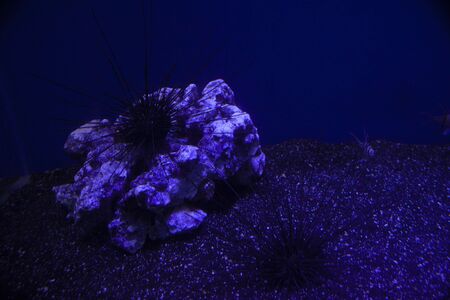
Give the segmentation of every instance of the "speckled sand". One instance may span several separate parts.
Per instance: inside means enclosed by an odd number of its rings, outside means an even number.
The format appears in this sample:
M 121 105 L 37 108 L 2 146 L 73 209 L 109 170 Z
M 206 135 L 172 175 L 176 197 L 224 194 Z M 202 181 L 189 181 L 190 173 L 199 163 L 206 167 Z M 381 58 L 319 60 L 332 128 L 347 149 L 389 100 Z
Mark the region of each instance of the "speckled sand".
M 167 241 L 163 244 L 147 244 L 143 250 L 134 255 L 125 254 L 110 244 L 104 230 L 83 239 L 76 238 L 76 230 L 65 217 L 65 210 L 56 204 L 51 186 L 69 181 L 75 169 L 54 171 L 33 176 L 32 183 L 15 193 L 4 203 L 0 204 L 0 297 L 110 299 L 140 298 L 195 299 L 227 298 L 258 299 L 286 298 L 285 291 L 278 292 L 271 289 L 261 280 L 252 263 L 254 255 L 249 236 L 253 233 L 242 219 L 250 220 L 265 234 L 272 232 L 271 226 L 276 226 L 278 215 L 271 202 L 282 208 L 289 204 L 296 219 L 316 223 L 327 243 L 324 251 L 328 262 L 334 266 L 321 284 L 311 286 L 290 294 L 291 298 L 337 298 L 442 299 L 449 297 L 450 258 L 449 253 L 449 147 L 404 145 L 387 142 L 373 142 L 375 157 L 364 160 L 358 146 L 352 143 L 332 145 L 309 141 L 297 140 L 263 148 L 268 158 L 264 177 L 250 189 L 239 192 L 241 199 L 234 203 L 234 195 L 224 188 L 215 201 L 226 201 L 226 210 L 206 206 L 209 218 L 195 234 Z

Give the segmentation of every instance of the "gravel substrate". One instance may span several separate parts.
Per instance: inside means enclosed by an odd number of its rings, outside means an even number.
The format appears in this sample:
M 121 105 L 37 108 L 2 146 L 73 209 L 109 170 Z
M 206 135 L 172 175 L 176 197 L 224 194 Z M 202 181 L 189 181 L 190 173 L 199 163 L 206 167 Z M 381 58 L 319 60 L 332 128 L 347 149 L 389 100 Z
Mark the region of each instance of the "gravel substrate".
M 214 203 L 205 207 L 209 215 L 206 221 L 196 233 L 160 243 L 148 242 L 143 250 L 133 255 L 126 254 L 109 243 L 106 231 L 100 229 L 90 236 L 81 237 L 66 218 L 64 209 L 55 203 L 52 186 L 69 182 L 75 169 L 53 171 L 33 176 L 30 184 L 12 194 L 0 207 L 0 298 L 117 299 L 138 298 L 191 299 L 234 298 L 251 299 L 343 298 L 436 299 L 448 299 L 450 270 L 449 243 L 449 146 L 407 145 L 375 140 L 372 145 L 376 153 L 374 157 L 364 158 L 361 149 L 356 144 L 342 144 L 332 145 L 312 141 L 295 140 L 263 148 L 268 158 L 264 177 L 250 189 L 237 191 L 239 198 L 224 185 Z M 292 211 L 295 221 L 310 224 L 324 241 L 323 251 L 328 267 L 321 280 L 293 291 L 276 290 L 266 283 L 257 268 L 260 256 L 253 245 L 264 239 L 277 239 L 273 235 L 281 222 L 286 222 L 287 211 Z

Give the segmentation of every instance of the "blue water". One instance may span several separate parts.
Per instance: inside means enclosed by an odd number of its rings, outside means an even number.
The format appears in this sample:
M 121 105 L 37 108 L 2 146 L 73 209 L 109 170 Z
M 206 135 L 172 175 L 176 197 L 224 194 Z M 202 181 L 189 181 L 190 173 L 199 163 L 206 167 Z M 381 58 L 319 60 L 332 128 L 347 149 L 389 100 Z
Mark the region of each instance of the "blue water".
M 263 144 L 276 143 L 289 138 L 311 138 L 329 142 L 349 141 L 351 132 L 361 136 L 365 129 L 371 138 L 380 138 L 409 143 L 442 143 L 449 140 L 440 135 L 439 126 L 428 120 L 423 113 L 439 114 L 447 112 L 450 95 L 450 23 L 433 1 L 420 0 L 338 1 L 236 1 L 176 1 L 158 0 L 151 3 L 149 43 L 151 77 L 154 87 L 175 63 L 173 85 L 180 85 L 195 82 L 201 85 L 216 78 L 224 78 L 236 92 L 238 105 L 250 113 L 258 127 Z M 87 1 L 24 0 L 11 7 L 3 6 L 0 36 L 0 72 L 2 95 L 0 118 L 0 176 L 20 174 L 26 170 L 37 171 L 63 166 L 70 163 L 61 149 L 67 134 L 81 122 L 106 114 L 105 104 L 91 101 L 31 76 L 36 74 L 63 82 L 70 86 L 100 97 L 106 94 L 124 95 L 102 51 L 103 44 L 96 27 Z M 97 1 L 91 1 L 127 79 L 137 89 L 143 89 L 144 41 L 141 1 Z M 72 119 L 74 123 L 68 124 L 55 118 Z

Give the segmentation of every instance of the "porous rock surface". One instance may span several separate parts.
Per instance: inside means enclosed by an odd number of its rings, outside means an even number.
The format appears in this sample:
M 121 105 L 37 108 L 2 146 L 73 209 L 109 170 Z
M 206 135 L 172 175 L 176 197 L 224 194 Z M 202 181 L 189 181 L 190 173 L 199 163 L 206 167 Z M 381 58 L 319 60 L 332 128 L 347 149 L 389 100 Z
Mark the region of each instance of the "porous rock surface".
M 54 187 L 57 201 L 69 208 L 69 215 L 83 231 L 88 231 L 102 223 L 107 222 L 112 241 L 121 248 L 132 253 L 143 247 L 147 237 L 153 240 L 191 231 L 199 227 L 207 214 L 196 206 L 198 202 L 209 200 L 214 196 L 216 182 L 229 181 L 247 186 L 254 178 L 261 176 L 265 165 L 265 156 L 260 147 L 258 132 L 249 115 L 235 105 L 234 93 L 224 81 L 220 80 L 209 82 L 200 94 L 196 86 L 191 84 L 183 91 L 176 93 L 181 96 L 176 101 L 177 118 L 184 119 L 185 128 L 183 136 L 167 137 L 168 152 L 158 154 L 150 168 L 137 175 L 132 173 L 133 158 L 130 154 L 124 155 L 127 145 L 115 142 L 109 119 L 93 120 L 72 132 L 67 139 L 64 148 L 69 155 L 85 157 L 85 162 L 74 178 L 74 182 Z M 169 93 L 174 91 L 170 88 L 163 88 L 158 93 Z

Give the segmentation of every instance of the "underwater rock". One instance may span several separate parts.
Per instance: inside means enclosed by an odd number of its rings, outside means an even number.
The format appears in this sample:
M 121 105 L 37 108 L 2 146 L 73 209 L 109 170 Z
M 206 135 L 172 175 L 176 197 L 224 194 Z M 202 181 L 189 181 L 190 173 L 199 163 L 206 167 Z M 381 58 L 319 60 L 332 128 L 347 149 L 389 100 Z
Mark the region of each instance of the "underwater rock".
M 200 94 L 194 83 L 183 89 L 163 88 L 131 103 L 129 108 L 114 121 L 105 119 L 92 121 L 71 132 L 63 148 L 69 155 L 85 157 L 85 162 L 76 175 L 73 183 L 54 187 L 57 201 L 69 209 L 69 216 L 83 227 L 90 228 L 107 222 L 112 242 L 127 252 L 134 253 L 142 247 L 147 237 L 151 239 L 158 239 L 185 232 L 189 232 L 199 227 L 207 214 L 194 206 L 196 202 L 212 200 L 215 190 L 215 182 L 228 180 L 245 186 L 263 174 L 265 156 L 260 147 L 258 132 L 249 115 L 235 105 L 234 91 L 221 79 L 209 82 Z
M 172 234 L 176 234 L 190 231 L 194 229 L 198 228 L 203 221 L 206 216 L 207 216 L 205 212 L 199 209 L 193 209 L 186 207 L 180 207 L 173 211 L 166 219 L 166 224 L 170 233 Z
M 141 217 L 136 216 L 125 212 L 121 210 L 116 210 L 115 217 L 109 224 L 108 227 L 111 236 L 112 242 L 116 245 L 120 245 L 121 248 L 130 253 L 134 253 L 141 249 L 145 242 L 147 234 L 148 228 L 147 222 Z
M 94 147 L 98 146 L 99 143 L 104 143 L 107 141 L 112 142 L 112 137 L 106 137 L 112 133 L 109 131 L 107 125 L 111 122 L 107 119 L 99 120 L 95 119 L 83 125 L 79 128 L 72 132 L 67 139 L 64 146 L 64 150 L 69 154 L 75 156 L 81 156 L 85 155 Z

